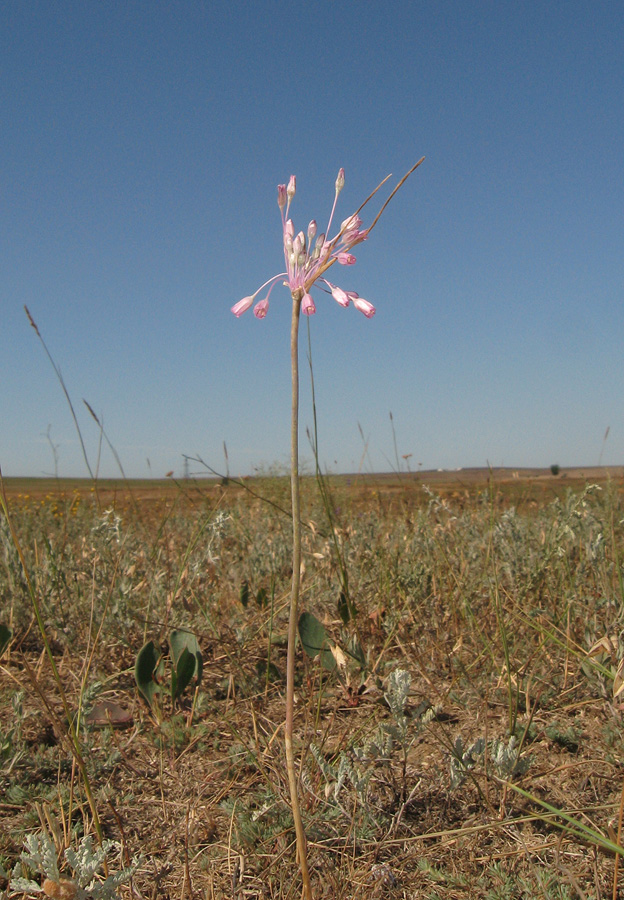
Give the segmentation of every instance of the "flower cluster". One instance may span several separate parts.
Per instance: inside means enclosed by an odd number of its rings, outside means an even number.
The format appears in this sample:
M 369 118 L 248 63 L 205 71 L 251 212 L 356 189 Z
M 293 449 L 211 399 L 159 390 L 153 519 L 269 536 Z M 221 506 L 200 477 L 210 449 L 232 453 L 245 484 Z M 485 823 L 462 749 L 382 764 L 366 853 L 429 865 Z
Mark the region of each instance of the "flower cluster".
M 350 251 L 368 237 L 370 229 L 362 229 L 362 221 L 357 212 L 343 221 L 337 233 L 332 239 L 329 235 L 338 196 L 344 185 L 344 169 L 340 169 L 335 185 L 335 197 L 326 232 L 317 234 L 317 224 L 314 219 L 308 225 L 307 234 L 302 231 L 296 234 L 292 220 L 287 216 L 296 191 L 296 177 L 291 175 L 288 185 L 278 185 L 278 205 L 281 213 L 283 234 L 283 244 L 286 270 L 270 278 L 253 294 L 242 299 L 232 307 L 232 311 L 238 318 L 253 305 L 258 294 L 268 287 L 267 295 L 255 304 L 254 313 L 257 318 L 264 318 L 268 310 L 271 291 L 281 278 L 290 291 L 292 295 L 301 302 L 301 312 L 307 315 L 315 314 L 316 309 L 310 290 L 314 284 L 321 286 L 344 308 L 351 303 L 369 319 L 375 314 L 375 307 L 353 291 L 345 291 L 322 276 L 335 263 L 346 266 L 354 265 L 357 259 Z

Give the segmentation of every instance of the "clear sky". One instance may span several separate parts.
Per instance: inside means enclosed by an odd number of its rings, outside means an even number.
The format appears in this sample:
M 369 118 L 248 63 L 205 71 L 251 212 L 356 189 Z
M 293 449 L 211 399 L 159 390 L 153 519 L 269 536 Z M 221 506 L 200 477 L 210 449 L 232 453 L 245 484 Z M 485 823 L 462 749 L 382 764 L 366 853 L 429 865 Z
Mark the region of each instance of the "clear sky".
M 224 471 L 223 442 L 227 443 L 232 476 L 288 462 L 290 294 L 276 287 L 267 318 L 233 317 L 230 306 L 284 268 L 276 185 L 297 174 L 297 193 L 291 211 L 297 230 L 328 217 L 338 168 L 347 170 L 337 221 L 347 217 L 387 173 L 393 185 L 421 155 L 427 158 L 387 209 L 353 267 L 333 267 L 331 279 L 375 303 L 378 313 L 370 320 L 319 292 L 311 328 L 321 462 L 333 471 L 357 471 L 367 441 L 366 469 L 388 470 L 395 459 L 390 411 L 399 451 L 416 467 L 624 464 L 624 4 L 620 1 L 402 0 L 308 3 L 217 0 L 178 2 L 8 0 L 0 18 L 0 463 L 4 476 L 53 474 L 55 444 L 59 476 L 87 475 L 68 406 L 48 360 L 22 309 L 26 303 L 61 370 L 74 404 L 92 466 L 97 462 L 99 433 L 81 400 L 91 403 L 129 476 L 183 474 L 183 454 L 198 455 L 217 470 Z M 310 458 L 304 429 L 313 423 L 303 329 L 302 450 Z M 119 474 L 113 456 L 102 447 L 100 474 Z

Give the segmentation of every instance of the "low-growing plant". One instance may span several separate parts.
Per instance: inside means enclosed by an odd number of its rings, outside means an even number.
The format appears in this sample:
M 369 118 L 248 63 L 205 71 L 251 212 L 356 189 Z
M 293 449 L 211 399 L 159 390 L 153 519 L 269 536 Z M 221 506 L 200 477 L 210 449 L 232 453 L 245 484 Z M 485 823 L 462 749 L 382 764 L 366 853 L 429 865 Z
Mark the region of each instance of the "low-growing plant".
M 192 683 L 197 688 L 201 682 L 203 670 L 203 658 L 196 636 L 191 632 L 180 629 L 173 629 L 169 636 L 170 661 L 169 670 L 169 692 L 172 710 L 178 705 L 185 690 Z M 137 686 L 141 695 L 150 708 L 159 718 L 162 714 L 162 704 L 158 702 L 158 696 L 162 695 L 165 684 L 165 658 L 153 640 L 149 640 L 141 649 L 137 655 L 134 672 Z
M 63 853 L 70 872 L 59 870 L 57 862 L 57 849 L 47 833 L 43 832 L 26 837 L 25 848 L 10 878 L 10 890 L 32 896 L 44 895 L 52 900 L 116 900 L 119 887 L 130 882 L 141 862 L 138 857 L 115 874 L 107 874 L 103 880 L 99 874 L 112 851 L 119 852 L 119 847 L 114 841 L 106 840 L 96 847 L 90 836 L 84 836 L 76 849 L 69 847 Z M 35 875 L 40 875 L 41 883 L 33 879 Z

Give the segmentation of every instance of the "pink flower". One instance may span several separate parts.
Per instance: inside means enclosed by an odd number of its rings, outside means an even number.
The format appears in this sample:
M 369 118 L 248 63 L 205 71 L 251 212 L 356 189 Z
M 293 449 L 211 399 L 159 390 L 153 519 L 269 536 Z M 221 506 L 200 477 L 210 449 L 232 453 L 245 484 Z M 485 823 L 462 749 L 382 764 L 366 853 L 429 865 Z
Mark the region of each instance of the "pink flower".
M 356 257 L 348 252 L 342 251 L 337 254 L 337 261 L 342 265 L 354 265 L 356 261 Z
M 268 297 L 267 297 L 257 303 L 254 308 L 254 314 L 258 319 L 262 319 L 266 316 L 269 306 Z
M 326 281 L 326 283 L 330 288 L 332 296 L 339 304 L 345 308 L 349 306 L 350 299 L 346 292 L 340 288 Z
M 311 315 L 316 313 L 316 308 L 313 299 L 309 293 L 306 293 L 302 299 L 301 304 L 301 312 L 306 315 Z
M 231 309 L 232 313 L 237 317 L 239 317 L 250 308 L 253 302 L 255 295 L 244 298 L 237 302 Z
M 368 301 L 360 297 L 354 292 L 349 292 L 349 295 L 355 307 L 368 318 L 372 318 L 375 314 L 376 310 L 374 306 Z

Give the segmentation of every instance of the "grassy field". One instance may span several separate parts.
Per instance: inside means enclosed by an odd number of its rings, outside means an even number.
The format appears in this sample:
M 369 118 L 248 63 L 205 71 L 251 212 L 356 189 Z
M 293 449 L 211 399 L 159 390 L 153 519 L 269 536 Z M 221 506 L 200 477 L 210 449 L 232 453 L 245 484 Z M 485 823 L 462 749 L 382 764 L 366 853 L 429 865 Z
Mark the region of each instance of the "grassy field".
M 315 616 L 325 629 L 324 651 L 315 657 L 298 649 L 296 712 L 302 803 L 316 898 L 604 898 L 624 895 L 617 860 L 624 795 L 623 646 L 624 474 L 621 470 L 473 471 L 330 478 L 330 504 L 322 504 L 315 479 L 303 479 L 304 564 L 302 610 Z M 84 482 L 8 480 L 5 484 L 10 515 L 36 596 L 63 692 L 53 678 L 17 548 L 5 518 L 0 519 L 0 622 L 14 633 L 0 661 L 0 897 L 29 836 L 47 834 L 68 877 L 62 852 L 95 831 L 87 781 L 109 847 L 108 873 L 120 873 L 137 856 L 137 868 L 118 893 L 146 898 L 282 898 L 299 896 L 282 736 L 286 629 L 291 571 L 291 523 L 288 479 L 265 477 L 236 482 Z M 202 677 L 171 702 L 171 632 L 196 635 L 203 663 Z M 136 655 L 149 640 L 163 656 L 160 688 L 151 706 L 136 691 Z M 82 774 L 69 741 L 64 694 L 85 768 Z M 47 880 L 46 895 L 73 900 L 72 888 Z

